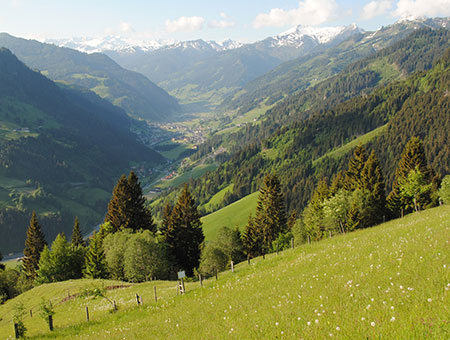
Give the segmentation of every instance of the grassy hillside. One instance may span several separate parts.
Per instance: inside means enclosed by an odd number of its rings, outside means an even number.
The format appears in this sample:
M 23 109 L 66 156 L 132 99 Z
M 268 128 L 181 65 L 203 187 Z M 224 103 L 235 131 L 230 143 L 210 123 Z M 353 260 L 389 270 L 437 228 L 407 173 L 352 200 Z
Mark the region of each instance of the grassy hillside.
M 450 255 L 448 248 L 448 236 L 450 232 L 450 205 L 413 214 L 377 227 L 348 234 L 272 255 L 252 260 L 252 264 L 243 263 L 236 266 L 235 273 L 227 272 L 219 275 L 219 280 L 212 279 L 204 282 L 204 289 L 200 288 L 198 282 L 188 284 L 186 296 L 177 296 L 173 282 L 151 282 L 108 291 L 107 296 L 119 302 L 119 312 L 111 314 L 109 302 L 102 299 L 73 298 L 63 302 L 68 292 L 72 295 L 78 293 L 83 286 L 114 285 L 121 283 L 80 280 L 41 286 L 0 306 L 0 333 L 4 339 L 12 336 L 11 314 L 14 305 L 21 301 L 27 311 L 34 306 L 33 318 L 26 317 L 25 322 L 31 339 L 68 339 L 76 336 L 85 339 L 280 339 L 328 339 L 448 339 L 450 332 Z M 54 318 L 56 330 L 50 335 L 43 320 L 38 317 L 36 307 L 42 297 L 58 302 Z M 134 293 L 144 296 L 144 306 L 136 306 Z M 156 304 L 153 300 L 153 288 L 156 284 L 160 298 Z M 85 305 L 91 312 L 91 322 L 85 322 Z
M 255 192 L 221 209 L 203 217 L 201 220 L 203 224 L 203 228 L 206 240 L 214 239 L 219 229 L 224 226 L 233 228 L 237 226 L 242 230 L 248 220 L 250 214 L 254 215 L 256 207 L 258 192 Z

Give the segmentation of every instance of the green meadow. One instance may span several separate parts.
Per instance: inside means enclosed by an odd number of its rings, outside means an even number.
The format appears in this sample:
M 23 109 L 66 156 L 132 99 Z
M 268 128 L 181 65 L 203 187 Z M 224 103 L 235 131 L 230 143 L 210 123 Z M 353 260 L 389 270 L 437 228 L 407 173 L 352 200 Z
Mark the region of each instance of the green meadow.
M 26 310 L 33 309 L 33 318 L 26 314 L 25 323 L 30 339 L 275 339 L 450 339 L 450 205 L 413 214 L 372 228 L 324 240 L 310 245 L 306 244 L 283 252 L 252 260 L 250 266 L 246 262 L 236 265 L 234 273 L 230 271 L 220 273 L 217 282 L 214 278 L 204 281 L 203 289 L 198 282 L 187 283 L 185 295 L 177 295 L 174 282 L 156 281 L 132 285 L 122 282 L 78 280 L 40 286 L 0 306 L 0 333 L 3 339 L 11 339 L 13 332 L 11 317 L 16 304 L 22 301 Z M 107 291 L 107 298 L 118 301 L 119 310 L 113 313 L 110 302 L 101 298 L 75 297 L 84 287 L 109 286 L 131 286 Z M 38 315 L 37 308 L 42 298 L 55 301 L 55 331 L 49 332 L 45 323 Z M 143 297 L 144 303 L 138 307 L 135 297 L 136 292 Z M 85 320 L 85 306 L 90 310 L 91 322 Z M 154 286 L 157 286 L 158 302 L 154 301 Z

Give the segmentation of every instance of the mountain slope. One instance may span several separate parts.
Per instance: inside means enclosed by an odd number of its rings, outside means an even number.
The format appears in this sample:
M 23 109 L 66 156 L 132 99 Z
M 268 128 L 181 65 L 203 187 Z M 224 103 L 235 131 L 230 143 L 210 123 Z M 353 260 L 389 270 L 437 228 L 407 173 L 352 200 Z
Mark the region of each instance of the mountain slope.
M 100 54 L 86 54 L 73 50 L 31 40 L 16 38 L 5 33 L 0 33 L 0 45 L 9 49 L 21 60 L 32 69 L 37 69 L 53 80 L 75 85 L 92 90 L 101 97 L 122 108 L 128 113 L 134 116 L 145 118 L 155 121 L 162 121 L 173 118 L 179 110 L 178 102 L 162 89 L 140 74 L 123 69 L 106 55 Z
M 78 214 L 86 230 L 88 225 L 94 225 L 101 219 L 112 187 L 117 177 L 129 167 L 131 161 L 154 165 L 164 161 L 162 156 L 138 142 L 137 137 L 130 132 L 130 119 L 124 111 L 99 98 L 91 92 L 82 92 L 60 87 L 39 73 L 30 70 L 8 50 L 0 48 L 0 230 L 2 234 L 6 233 L 11 237 L 0 239 L 0 249 L 5 253 L 22 249 L 30 212 L 35 209 L 40 213 L 45 232 L 49 240 L 53 239 L 57 232 L 65 231 L 69 234 L 74 215 Z
M 113 313 L 107 300 L 78 297 L 67 299 L 67 291 L 74 295 L 88 288 L 118 286 L 122 283 L 103 280 L 74 280 L 39 286 L 0 306 L 0 333 L 13 336 L 13 328 L 10 321 L 17 303 L 23 302 L 25 310 L 36 311 L 42 299 L 51 300 L 55 308 L 55 330 L 49 333 L 41 318 L 25 316 L 24 323 L 32 339 L 70 339 L 74 338 L 119 340 L 124 338 L 143 339 L 309 339 L 364 339 L 368 337 L 394 339 L 446 339 L 450 331 L 448 320 L 450 312 L 450 283 L 448 241 L 450 230 L 450 206 L 445 206 L 417 213 L 374 227 L 288 250 L 252 260 L 250 266 L 245 262 L 234 266 L 234 271 L 219 273 L 218 279 L 203 280 L 203 289 L 198 282 L 186 282 L 186 295 L 176 295 L 176 282 L 153 281 L 124 288 L 105 290 L 107 298 L 118 301 L 119 311 Z M 91 313 L 91 322 L 84 321 L 86 305 Z M 143 297 L 144 304 L 137 307 L 135 293 Z M 158 302 L 153 301 L 155 286 L 158 293 Z
M 292 110 L 292 118 L 298 118 L 294 124 L 277 129 L 268 125 L 263 134 L 254 139 L 256 143 L 243 148 L 233 155 L 216 170 L 199 179 L 192 182 L 193 191 L 201 205 L 206 203 L 218 191 L 233 184 L 233 190 L 224 195 L 222 206 L 229 204 L 257 190 L 265 174 L 276 171 L 284 188 L 288 210 L 301 211 L 309 199 L 317 180 L 324 176 L 330 178 L 338 171 L 344 168 L 350 155 L 346 153 L 337 157 L 324 157 L 319 161 L 315 161 L 330 151 L 382 126 L 368 141 L 368 146 L 375 150 L 383 165 L 383 170 L 388 182 L 388 189 L 392 182 L 394 170 L 404 146 L 411 136 L 418 135 L 423 139 L 425 149 L 435 172 L 443 176 L 450 172 L 450 153 L 445 140 L 449 130 L 447 113 L 450 97 L 448 96 L 450 67 L 447 66 L 450 53 L 448 31 L 424 31 L 415 33 L 419 43 L 415 46 L 421 46 L 423 41 L 426 48 L 419 54 L 406 53 L 410 58 L 405 58 L 403 67 L 415 66 L 419 69 L 433 66 L 430 70 L 418 72 L 401 81 L 395 81 L 368 94 L 359 95 L 342 103 L 336 100 L 332 106 L 323 108 L 320 106 L 305 116 L 301 110 Z M 399 47 L 406 46 L 406 52 L 415 45 L 408 44 L 399 43 Z M 338 93 L 345 93 L 346 86 L 335 87 Z M 250 134 L 244 140 L 252 140 L 252 131 L 249 127 L 245 132 Z M 441 38 L 434 40 L 436 45 L 429 44 L 431 35 Z M 434 58 L 443 54 L 442 59 L 438 61 Z M 402 53 L 390 55 L 398 58 Z M 446 53 L 440 50 L 447 46 Z
M 337 74 L 343 70 L 349 65 L 395 43 L 403 39 L 416 30 L 422 28 L 430 28 L 434 29 L 450 27 L 450 18 L 435 18 L 425 20 L 401 21 L 389 26 L 383 27 L 375 32 L 369 32 L 354 34 L 350 36 L 342 35 L 341 43 L 327 49 L 320 46 L 309 55 L 286 62 L 278 66 L 266 74 L 246 84 L 240 92 L 233 97 L 227 98 L 222 105 L 228 109 L 239 110 L 239 114 L 243 114 L 264 103 L 270 105 L 289 95 L 314 85 L 327 78 Z M 345 42 L 344 37 L 348 38 Z

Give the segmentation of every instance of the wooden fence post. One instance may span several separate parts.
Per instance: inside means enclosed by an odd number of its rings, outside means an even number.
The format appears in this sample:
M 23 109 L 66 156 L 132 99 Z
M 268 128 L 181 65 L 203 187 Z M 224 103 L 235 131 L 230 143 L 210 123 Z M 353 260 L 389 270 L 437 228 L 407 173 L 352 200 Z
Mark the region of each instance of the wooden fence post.
M 138 294 L 136 292 L 135 297 L 136 295 L 136 299 L 138 306 L 140 303 L 140 298 Z
M 17 339 L 19 339 L 20 336 L 19 331 L 19 325 L 16 323 L 14 323 L 14 327 L 15 337 Z
M 199 274 L 199 278 L 200 286 L 203 287 L 202 277 L 200 273 Z
M 247 260 L 249 266 L 250 264 L 250 255 L 247 255 Z
M 215 275 L 217 281 L 218 279 L 218 271 L 216 267 L 215 271 Z
M 88 306 L 85 307 L 86 313 L 86 319 L 88 323 L 89 321 L 89 311 Z
M 33 317 L 33 313 L 31 308 L 29 312 L 30 312 L 30 317 Z
M 184 279 L 182 278 L 181 280 L 182 294 L 185 294 L 185 288 Z
M 49 330 L 52 331 L 53 331 L 53 319 L 52 315 L 50 315 L 48 316 Z
M 234 272 L 234 263 L 232 259 L 231 261 L 231 270 L 233 274 Z
M 117 307 L 116 302 L 117 301 L 113 300 L 113 310 L 116 311 L 117 311 Z
M 157 301 L 157 289 L 155 285 L 154 287 L 154 297 L 156 303 Z
M 294 249 L 294 239 L 292 236 L 291 241 L 291 248 Z

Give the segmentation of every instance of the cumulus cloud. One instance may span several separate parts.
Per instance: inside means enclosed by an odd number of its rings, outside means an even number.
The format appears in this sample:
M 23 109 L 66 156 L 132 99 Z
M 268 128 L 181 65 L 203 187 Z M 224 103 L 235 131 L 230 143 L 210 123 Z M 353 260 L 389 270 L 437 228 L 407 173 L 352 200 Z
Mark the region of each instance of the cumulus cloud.
M 253 28 L 259 28 L 269 26 L 273 26 L 278 27 L 288 25 L 318 25 L 336 18 L 338 7 L 334 0 L 305 0 L 299 2 L 298 8 L 287 10 L 276 8 L 271 9 L 269 13 L 259 13 L 253 22 Z
M 131 24 L 126 22 L 121 22 L 119 25 L 120 31 L 123 33 L 131 33 L 135 32 L 135 31 Z
M 207 25 L 211 28 L 226 28 L 233 27 L 235 26 L 235 22 L 229 19 L 229 18 L 224 12 L 220 13 L 220 17 L 223 19 L 219 21 L 217 20 L 213 20 Z
M 165 20 L 166 29 L 169 33 L 173 33 L 179 31 L 190 32 L 197 31 L 202 29 L 205 22 L 205 18 L 196 16 L 188 17 L 183 16 L 175 20 Z
M 365 6 L 364 6 L 362 14 L 362 19 L 367 20 L 371 19 L 378 16 L 385 14 L 388 10 L 392 8 L 392 0 L 374 0 L 376 1 L 372 1 Z
M 393 15 L 402 18 L 411 18 L 409 19 L 426 16 L 428 17 L 441 16 L 450 16 L 450 0 L 399 0 L 396 8 L 393 13 Z

